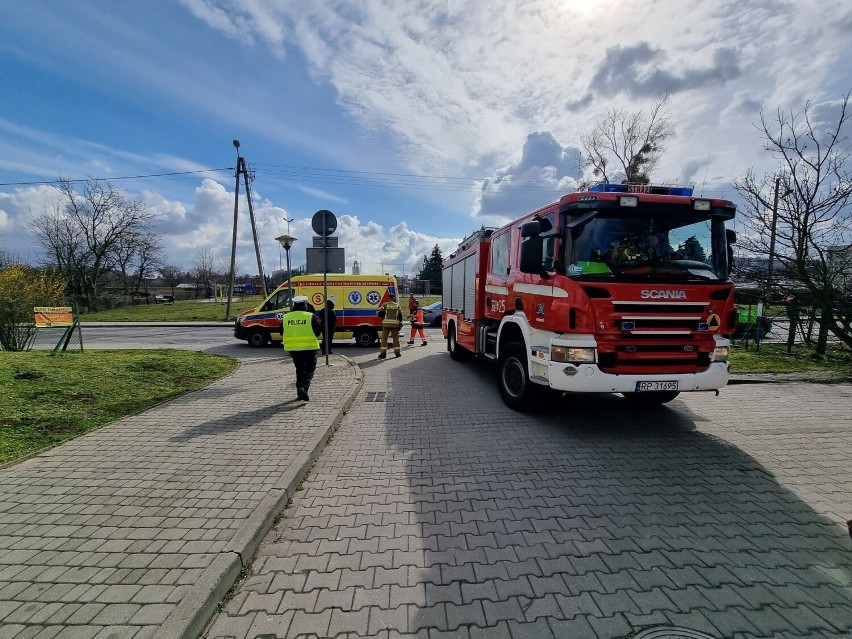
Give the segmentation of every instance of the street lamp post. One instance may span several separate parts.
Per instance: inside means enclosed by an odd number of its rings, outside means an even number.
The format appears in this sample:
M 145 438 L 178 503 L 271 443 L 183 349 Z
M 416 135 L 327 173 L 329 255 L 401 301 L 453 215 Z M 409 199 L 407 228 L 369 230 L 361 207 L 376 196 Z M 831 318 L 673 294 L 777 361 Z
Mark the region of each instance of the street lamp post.
M 297 238 L 293 237 L 288 234 L 274 238 L 285 248 L 287 266 L 288 288 L 290 303 L 290 308 L 292 308 L 292 274 L 290 256 L 290 248 Z M 288 222 L 288 228 L 289 226 L 289 220 Z
M 285 215 L 283 218 L 287 225 L 287 228 L 286 235 L 282 237 L 290 236 L 290 223 L 294 221 L 294 218 L 289 218 Z M 288 260 L 288 279 L 290 275 L 289 272 L 290 265 Z M 294 240 L 295 242 L 295 237 Z

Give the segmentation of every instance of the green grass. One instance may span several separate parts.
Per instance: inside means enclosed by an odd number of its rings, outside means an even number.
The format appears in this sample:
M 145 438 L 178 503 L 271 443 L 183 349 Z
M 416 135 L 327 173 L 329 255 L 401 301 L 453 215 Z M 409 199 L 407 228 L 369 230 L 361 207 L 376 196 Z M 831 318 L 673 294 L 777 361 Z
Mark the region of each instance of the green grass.
M 225 321 L 226 302 L 213 302 L 197 300 L 177 301 L 172 304 L 140 304 L 92 313 L 80 314 L 80 320 L 84 322 L 159 321 Z M 254 308 L 262 302 L 263 298 L 259 296 L 248 296 L 242 299 L 236 299 L 231 303 L 230 314 L 230 321 L 242 311 Z
M 852 351 L 838 346 L 831 346 L 824 357 L 817 356 L 811 348 L 800 344 L 794 345 L 791 354 L 787 354 L 786 344 L 772 343 L 761 343 L 759 351 L 752 342 L 747 349 L 741 346 L 736 346 L 731 350 L 730 361 L 734 373 L 785 373 L 824 372 L 833 373 L 833 379 L 840 381 L 852 379 Z
M 202 387 L 233 372 L 239 366 L 235 360 L 221 356 L 180 350 L 132 350 L 110 351 L 93 350 L 52 356 L 46 351 L 14 352 L 0 352 L 0 394 L 3 398 L 4 407 L 0 417 L 0 465 L 73 438 L 125 416 L 138 413 L 156 404 Z

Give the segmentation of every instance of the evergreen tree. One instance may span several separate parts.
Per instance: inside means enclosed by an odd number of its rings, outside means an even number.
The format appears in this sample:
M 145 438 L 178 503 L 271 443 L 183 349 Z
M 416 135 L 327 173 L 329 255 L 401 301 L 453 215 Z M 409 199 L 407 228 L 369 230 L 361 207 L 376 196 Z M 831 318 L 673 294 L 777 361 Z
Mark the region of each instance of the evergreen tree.
M 707 262 L 706 254 L 696 236 L 691 236 L 684 241 L 679 247 L 678 252 L 682 254 L 684 259 L 703 262 Z
M 426 280 L 430 282 L 430 292 L 438 292 L 442 290 L 442 263 L 443 259 L 439 246 L 436 244 L 433 248 L 430 256 L 424 256 L 423 261 L 423 267 L 417 275 L 417 280 Z

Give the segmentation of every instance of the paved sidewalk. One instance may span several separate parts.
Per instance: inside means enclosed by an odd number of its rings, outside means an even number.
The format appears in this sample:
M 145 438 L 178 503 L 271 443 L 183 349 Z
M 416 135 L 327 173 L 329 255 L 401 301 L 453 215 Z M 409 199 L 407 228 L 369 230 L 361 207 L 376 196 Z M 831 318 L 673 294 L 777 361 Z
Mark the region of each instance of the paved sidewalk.
M 709 636 L 714 639 L 848 639 L 852 621 L 852 548 L 845 524 L 852 508 L 852 433 L 848 426 L 852 387 L 847 384 L 742 384 L 714 393 L 687 393 L 669 405 L 640 411 L 612 394 L 553 400 L 540 411 L 522 415 L 504 407 L 495 388 L 493 367 L 451 361 L 440 342 L 425 347 L 404 347 L 401 359 L 377 361 L 373 353 L 354 357 L 364 370 L 364 387 L 281 519 L 262 543 L 248 573 L 203 634 L 206 639 L 267 639 L 340 637 L 494 639 L 625 639 L 650 628 L 661 638 Z
M 333 356 L 328 367 L 320 360 L 308 404 L 295 400 L 293 366 L 279 349 L 248 352 L 236 373 L 205 388 L 128 418 L 0 471 L 0 638 L 167 638 L 196 637 L 298 486 L 362 385 L 362 372 L 346 358 Z

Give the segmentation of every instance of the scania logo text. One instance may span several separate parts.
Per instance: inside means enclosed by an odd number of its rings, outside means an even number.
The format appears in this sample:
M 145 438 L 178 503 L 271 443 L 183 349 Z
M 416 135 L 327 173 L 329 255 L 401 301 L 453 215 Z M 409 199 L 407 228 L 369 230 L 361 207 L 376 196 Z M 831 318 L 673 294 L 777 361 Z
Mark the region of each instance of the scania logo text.
M 686 292 L 682 290 L 666 290 L 644 289 L 640 291 L 640 297 L 643 299 L 687 299 Z

